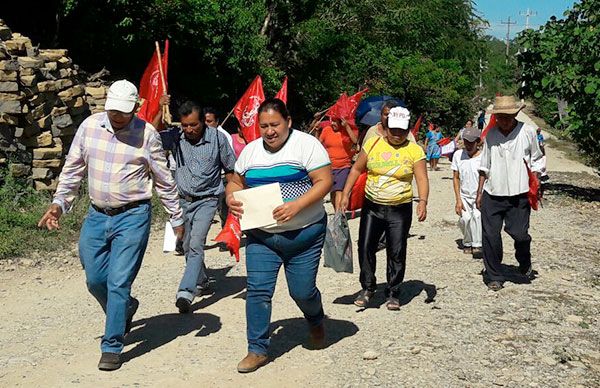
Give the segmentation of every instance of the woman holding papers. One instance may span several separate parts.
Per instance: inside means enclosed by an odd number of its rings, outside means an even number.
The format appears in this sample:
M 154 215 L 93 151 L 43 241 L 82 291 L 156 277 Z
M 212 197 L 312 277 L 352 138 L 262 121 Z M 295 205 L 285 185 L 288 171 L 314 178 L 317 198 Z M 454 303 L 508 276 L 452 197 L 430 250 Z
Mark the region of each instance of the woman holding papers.
M 244 204 L 236 199 L 235 192 L 245 189 L 276 183 L 280 185 L 283 204 L 272 209 L 273 225 L 247 230 L 248 239 L 246 244 L 247 288 L 246 306 L 248 349 L 248 354 L 238 365 L 238 371 L 242 373 L 251 372 L 266 364 L 269 344 L 269 329 L 271 313 L 271 302 L 280 266 L 284 266 L 290 294 L 308 321 L 311 345 L 316 348 L 324 346 L 323 310 L 320 293 L 316 286 L 316 277 L 326 229 L 326 216 L 322 201 L 332 187 L 332 178 L 329 158 L 324 148 L 315 137 L 291 128 L 291 119 L 284 103 L 278 99 L 268 99 L 261 104 L 258 110 L 261 138 L 250 143 L 245 147 L 236 163 L 234 176 L 227 186 L 227 203 L 231 212 L 243 220 L 244 214 Z M 257 203 L 262 201 L 268 207 L 269 198 L 256 198 Z
M 365 187 L 365 200 L 363 205 L 359 229 L 358 249 L 360 269 L 360 280 L 362 289 L 354 303 L 360 307 L 366 307 L 374 294 L 377 285 L 375 275 L 377 246 L 380 238 L 385 232 L 386 241 L 387 271 L 386 304 L 387 310 L 400 310 L 399 296 L 400 286 L 404 278 L 407 249 L 407 240 L 412 218 L 412 206 L 413 196 L 412 187 L 413 175 L 416 179 L 419 197 L 417 208 L 418 221 L 424 221 L 426 217 L 429 188 L 426 168 L 425 155 L 421 147 L 408 140 L 410 112 L 404 107 L 395 107 L 390 109 L 385 127 L 385 136 L 371 138 L 364 145 L 350 173 L 341 196 L 338 209 L 346 210 L 351 191 L 358 177 L 363 171 L 367 170 L 367 181 Z

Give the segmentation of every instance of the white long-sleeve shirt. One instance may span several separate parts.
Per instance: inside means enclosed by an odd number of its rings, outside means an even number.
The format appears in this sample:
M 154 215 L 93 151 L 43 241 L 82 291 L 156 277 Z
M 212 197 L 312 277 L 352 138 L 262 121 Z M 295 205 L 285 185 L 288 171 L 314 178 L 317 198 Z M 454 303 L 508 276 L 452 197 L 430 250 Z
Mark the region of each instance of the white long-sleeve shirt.
M 529 178 L 525 162 L 529 165 L 532 171 L 540 173 L 543 167 L 541 163 L 542 154 L 537 141 L 535 128 L 522 122 L 518 122 L 517 126 L 505 137 L 496 126 L 491 128 L 486 137 L 481 156 L 481 162 L 479 170 L 486 174 L 487 178 L 483 188 L 488 194 L 496 196 L 515 196 L 529 191 Z

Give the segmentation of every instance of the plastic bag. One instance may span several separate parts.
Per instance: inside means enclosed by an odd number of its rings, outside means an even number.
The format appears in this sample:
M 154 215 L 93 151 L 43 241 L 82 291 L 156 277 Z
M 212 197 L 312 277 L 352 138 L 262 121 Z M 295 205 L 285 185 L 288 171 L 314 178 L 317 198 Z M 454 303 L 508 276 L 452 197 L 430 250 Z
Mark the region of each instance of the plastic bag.
M 337 272 L 353 273 L 352 245 L 350 233 L 347 220 L 343 212 L 336 212 L 329 220 L 327 225 L 324 246 L 323 250 L 324 254 L 324 266 L 332 268 Z
M 222 230 L 212 241 L 220 242 L 224 243 L 227 247 L 231 255 L 235 257 L 238 263 L 240 259 L 239 249 L 240 251 L 240 244 L 242 233 L 240 225 L 239 219 L 231 214 L 229 214 L 226 220 L 226 222 Z

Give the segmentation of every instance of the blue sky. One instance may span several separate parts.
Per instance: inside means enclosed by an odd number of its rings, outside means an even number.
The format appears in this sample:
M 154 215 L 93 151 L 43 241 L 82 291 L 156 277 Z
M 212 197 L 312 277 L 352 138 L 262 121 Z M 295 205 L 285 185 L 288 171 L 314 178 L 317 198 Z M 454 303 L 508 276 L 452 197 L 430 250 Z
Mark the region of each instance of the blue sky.
M 507 30 L 507 25 L 501 24 L 501 20 L 507 22 L 510 15 L 511 22 L 517 22 L 517 25 L 511 25 L 510 37 L 513 39 L 517 33 L 525 28 L 526 18 L 519 13 L 526 13 L 528 7 L 532 12 L 537 12 L 537 15 L 531 16 L 529 21 L 530 27 L 536 29 L 540 26 L 545 24 L 553 14 L 560 19 L 566 9 L 571 9 L 576 0 L 475 0 L 476 8 L 481 16 L 490 23 L 490 27 L 486 33 L 501 39 L 505 38 Z

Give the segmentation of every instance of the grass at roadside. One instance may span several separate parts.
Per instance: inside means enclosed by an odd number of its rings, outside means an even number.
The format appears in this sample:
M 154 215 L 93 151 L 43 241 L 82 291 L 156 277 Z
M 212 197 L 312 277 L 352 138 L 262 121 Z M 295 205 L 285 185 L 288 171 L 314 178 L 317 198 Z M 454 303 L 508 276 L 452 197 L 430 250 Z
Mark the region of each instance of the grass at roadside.
M 87 184 L 83 182 L 79 197 L 71 212 L 62 216 L 60 230 L 51 232 L 37 228 L 37 223 L 51 202 L 51 194 L 46 192 L 37 192 L 25 182 L 13 178 L 4 171 L 0 171 L 0 178 L 0 239 L 0 260 L 24 257 L 33 252 L 44 253 L 71 251 L 77 241 L 80 229 L 89 206 L 89 198 L 87 192 Z M 156 197 L 153 197 L 153 222 L 162 224 L 167 219 L 167 215 Z

